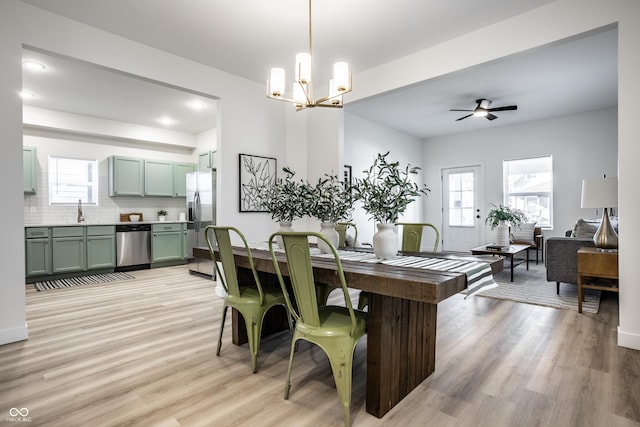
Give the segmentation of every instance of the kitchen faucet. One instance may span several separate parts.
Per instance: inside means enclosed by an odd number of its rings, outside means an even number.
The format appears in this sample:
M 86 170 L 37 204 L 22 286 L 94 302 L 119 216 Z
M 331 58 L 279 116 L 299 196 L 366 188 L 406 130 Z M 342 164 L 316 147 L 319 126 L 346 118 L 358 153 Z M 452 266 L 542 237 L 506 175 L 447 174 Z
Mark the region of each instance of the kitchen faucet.
M 84 222 L 85 220 L 84 215 L 83 217 L 81 198 L 80 200 L 79 198 L 78 203 L 77 222 L 80 223 Z

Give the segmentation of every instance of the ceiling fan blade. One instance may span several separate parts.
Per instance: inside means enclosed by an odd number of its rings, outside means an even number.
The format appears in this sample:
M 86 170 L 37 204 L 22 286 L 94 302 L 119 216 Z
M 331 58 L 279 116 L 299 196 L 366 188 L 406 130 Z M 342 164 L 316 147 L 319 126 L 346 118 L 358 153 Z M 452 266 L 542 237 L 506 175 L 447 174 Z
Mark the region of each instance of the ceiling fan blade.
M 451 109 L 448 111 L 452 111 L 467 112 L 472 112 L 475 110 L 461 109 Z
M 494 120 L 498 118 L 498 117 L 490 113 L 489 112 L 486 116 L 487 119 L 490 120 Z
M 459 121 L 469 117 L 473 115 L 474 114 L 469 114 L 467 115 L 455 120 L 455 121 Z
M 492 108 L 487 109 L 487 111 L 494 112 L 498 111 L 502 111 L 517 110 L 517 106 L 515 105 L 511 105 L 513 106 L 508 106 Z

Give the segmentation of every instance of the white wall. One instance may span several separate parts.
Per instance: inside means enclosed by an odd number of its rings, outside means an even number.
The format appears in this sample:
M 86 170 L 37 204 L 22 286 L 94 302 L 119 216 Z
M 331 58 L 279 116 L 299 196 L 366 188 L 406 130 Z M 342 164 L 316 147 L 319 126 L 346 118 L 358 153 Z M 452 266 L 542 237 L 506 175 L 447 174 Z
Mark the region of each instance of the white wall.
M 179 87 L 220 98 L 216 141 L 219 160 L 218 201 L 218 222 L 237 226 L 245 231 L 250 240 L 264 239 L 273 224 L 268 214 L 238 214 L 238 153 L 245 153 L 276 157 L 284 164 L 287 151 L 285 107 L 265 98 L 263 85 L 134 42 L 50 13 L 14 0 L 3 0 L 0 4 L 0 67 L 3 76 L 0 80 L 0 140 L 3 144 L 0 159 L 0 177 L 4 183 L 22 183 L 22 101 L 18 95 L 21 88 L 21 62 L 23 46 L 34 47 Z M 23 195 L 19 185 L 5 185 L 3 196 L 5 205 L 0 212 L 0 218 L 5 225 L 4 242 L 9 249 L 0 259 L 0 270 L 4 273 L 0 289 L 0 344 L 25 339 L 28 333 L 26 323 L 25 298 L 23 214 Z M 290 121 L 294 123 L 299 119 L 294 117 Z
M 553 156 L 554 182 L 553 229 L 544 230 L 545 236 L 563 236 L 565 231 L 573 227 L 577 218 L 595 218 L 595 211 L 580 208 L 581 182 L 583 178 L 594 178 L 605 173 L 609 176 L 617 176 L 618 151 L 617 146 L 617 109 L 609 109 L 508 126 L 503 126 L 476 132 L 463 133 L 429 139 L 425 141 L 423 165 L 428 181 L 438 181 L 443 168 L 482 164 L 485 169 L 484 195 L 485 203 L 484 210 L 480 214 L 484 217 L 492 205 L 503 202 L 502 161 L 545 156 Z M 427 204 L 425 221 L 433 221 L 437 224 L 442 224 L 441 204 L 443 188 L 439 185 L 432 189 L 433 200 L 439 202 Z M 492 241 L 491 229 L 486 227 L 485 241 Z
M 352 178 L 364 178 L 363 170 L 368 170 L 379 153 L 383 154 L 389 151 L 388 161 L 399 161 L 401 165 L 410 164 L 414 166 L 419 166 L 423 155 L 422 142 L 417 138 L 370 121 L 349 113 L 345 112 L 344 127 L 344 154 L 345 164 L 352 166 Z M 360 243 L 371 243 L 376 230 L 374 221 L 363 211 L 359 203 L 353 215 L 353 222 L 358 225 L 358 239 Z M 422 203 L 418 200 L 408 206 L 407 210 L 400 220 L 410 222 L 422 221 Z M 431 189 L 437 186 L 439 182 L 429 180 L 422 170 L 416 177 L 416 183 L 424 183 Z M 430 193 L 425 203 L 431 204 L 433 200 Z

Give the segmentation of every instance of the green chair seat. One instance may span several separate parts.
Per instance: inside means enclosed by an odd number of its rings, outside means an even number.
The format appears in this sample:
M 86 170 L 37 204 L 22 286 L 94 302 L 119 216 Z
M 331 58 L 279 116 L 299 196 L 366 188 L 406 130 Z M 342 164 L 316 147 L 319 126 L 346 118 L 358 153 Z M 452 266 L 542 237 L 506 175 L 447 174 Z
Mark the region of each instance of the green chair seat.
M 257 372 L 257 359 L 264 317 L 267 311 L 276 306 L 282 306 L 287 309 L 286 301 L 280 288 L 263 288 L 261 284 L 253 263 L 250 249 L 244 236 L 239 230 L 233 227 L 217 226 L 206 226 L 205 235 L 208 247 L 217 272 L 217 278 L 221 283 L 226 292 L 220 328 L 216 356 L 220 356 L 224 326 L 228 307 L 235 309 L 241 314 L 245 322 L 249 348 L 251 352 L 253 373 Z M 233 254 L 230 232 L 234 232 L 242 241 L 246 250 L 253 275 L 253 283 L 240 283 L 238 277 Z M 222 274 L 214 253 L 211 241 L 212 232 L 215 237 L 220 255 L 220 260 L 224 274 Z M 292 329 L 291 319 L 287 313 L 290 331 Z
M 323 236 L 318 233 L 308 232 L 278 232 L 271 235 L 269 245 L 275 270 L 290 312 L 295 321 L 295 326 L 291 345 L 284 397 L 288 399 L 291 385 L 290 381 L 295 351 L 296 342 L 301 339 L 319 346 L 328 357 L 341 403 L 346 427 L 350 425 L 350 414 L 353 356 L 357 342 L 366 332 L 367 313 L 353 309 L 342 266 L 335 247 Z M 318 299 L 317 285 L 314 279 L 309 248 L 309 236 L 323 240 L 333 252 L 340 284 L 337 288 L 342 290 L 345 306 L 325 305 Z M 285 252 L 290 281 L 295 299 L 295 307 L 290 300 L 273 245 L 273 241 L 277 236 L 281 236 Z

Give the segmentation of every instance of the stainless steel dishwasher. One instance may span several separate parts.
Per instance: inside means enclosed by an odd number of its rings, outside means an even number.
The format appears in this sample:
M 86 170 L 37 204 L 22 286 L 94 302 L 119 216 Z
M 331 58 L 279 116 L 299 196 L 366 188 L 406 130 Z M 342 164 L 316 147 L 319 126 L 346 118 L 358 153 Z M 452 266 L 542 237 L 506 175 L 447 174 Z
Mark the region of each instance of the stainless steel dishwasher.
M 123 225 L 116 225 L 116 270 L 143 268 L 149 268 L 151 260 L 151 224 L 137 224 Z

